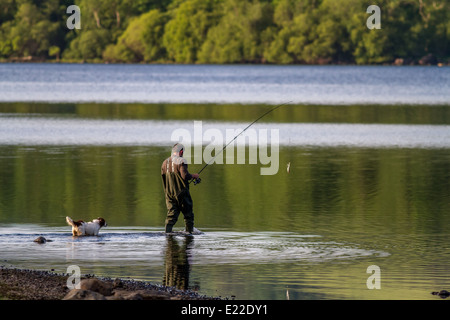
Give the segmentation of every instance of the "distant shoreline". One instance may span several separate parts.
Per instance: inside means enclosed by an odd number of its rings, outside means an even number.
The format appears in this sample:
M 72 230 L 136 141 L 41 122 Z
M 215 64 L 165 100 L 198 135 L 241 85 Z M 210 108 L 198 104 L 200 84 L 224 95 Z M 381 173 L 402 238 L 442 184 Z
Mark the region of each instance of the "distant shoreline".
M 268 66 L 272 65 L 277 66 L 334 66 L 436 66 L 441 67 L 446 66 L 450 66 L 450 59 L 447 63 L 440 61 L 431 61 L 420 59 L 421 60 L 405 59 L 399 58 L 390 63 L 368 64 L 344 63 L 298 63 L 286 64 L 264 63 L 223 63 L 219 64 L 215 63 L 180 63 L 168 61 L 142 62 L 111 62 L 100 59 L 88 60 L 61 60 L 47 59 L 29 56 L 30 57 L 21 57 L 4 59 L 0 59 L 0 63 L 40 63 L 63 64 L 100 64 L 123 65 L 255 65 Z

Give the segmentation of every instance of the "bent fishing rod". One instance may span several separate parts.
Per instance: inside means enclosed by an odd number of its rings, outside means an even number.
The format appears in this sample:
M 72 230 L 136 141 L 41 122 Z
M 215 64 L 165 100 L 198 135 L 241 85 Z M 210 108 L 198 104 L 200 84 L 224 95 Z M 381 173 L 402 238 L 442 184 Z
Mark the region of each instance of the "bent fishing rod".
M 210 160 L 198 173 L 198 175 L 212 163 L 216 157 L 220 155 L 224 150 L 242 134 L 254 124 L 268 114 L 279 108 L 292 102 L 293 101 L 289 101 L 282 104 L 278 105 L 271 109 L 267 111 L 251 123 L 230 141 L 226 144 L 224 148 L 211 159 Z M 201 182 L 201 181 L 200 177 L 196 179 L 192 179 L 189 183 L 194 182 L 194 186 L 195 185 Z

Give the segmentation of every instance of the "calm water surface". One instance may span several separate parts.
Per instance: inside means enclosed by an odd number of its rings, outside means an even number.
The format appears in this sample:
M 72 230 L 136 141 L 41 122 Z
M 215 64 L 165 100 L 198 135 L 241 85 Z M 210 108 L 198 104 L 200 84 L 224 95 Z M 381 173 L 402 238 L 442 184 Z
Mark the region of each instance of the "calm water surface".
M 447 242 L 450 222 L 448 218 L 450 149 L 313 147 L 281 147 L 280 160 L 283 166 L 275 176 L 259 176 L 259 165 L 215 165 L 205 170 L 202 184 L 192 188 L 196 217 L 196 226 L 205 233 L 191 237 L 179 235 L 167 237 L 162 233 L 165 214 L 159 171 L 160 162 L 167 154 L 167 147 L 136 146 L 2 146 L 1 151 L 0 237 L 2 264 L 63 272 L 72 264 L 79 265 L 83 273 L 133 278 L 198 290 L 202 293 L 247 299 L 285 299 L 287 289 L 291 299 L 434 299 L 430 292 L 450 285 L 447 274 L 450 257 Z M 73 238 L 63 219 L 66 215 L 87 220 L 101 215 L 107 218 L 109 225 L 98 238 Z M 382 290 L 370 290 L 366 288 L 367 268 L 377 264 L 382 270 Z M 43 245 L 32 242 L 39 234 L 55 241 Z M 290 173 L 285 172 L 284 165 L 289 161 L 291 165 Z M 200 165 L 191 165 L 194 172 Z M 179 221 L 177 230 L 184 226 Z
M 60 104 L 34 103 L 0 103 L 0 265 L 66 272 L 68 265 L 78 265 L 83 273 L 149 280 L 156 283 L 197 290 L 203 294 L 244 299 L 338 299 L 439 299 L 430 292 L 449 288 L 450 237 L 450 121 L 448 107 L 448 68 L 391 68 L 251 67 L 138 66 L 44 65 L 0 65 L 0 101 L 64 101 Z M 227 130 L 244 127 L 268 108 L 262 105 L 201 105 L 145 104 L 154 101 L 178 102 L 227 101 L 277 103 L 288 91 L 295 102 L 327 103 L 339 96 L 343 104 L 361 100 L 362 105 L 291 106 L 267 117 L 252 129 L 279 129 L 279 171 L 276 175 L 260 176 L 260 164 L 250 164 L 213 164 L 202 173 L 202 183 L 191 188 L 195 209 L 195 225 L 202 233 L 190 238 L 180 233 L 168 237 L 162 232 L 166 213 L 160 177 L 160 165 L 169 154 L 172 131 L 181 128 L 193 133 L 193 120 L 202 120 L 203 129 Z M 107 218 L 108 224 L 99 237 L 73 238 L 65 221 L 66 214 L 77 219 Z M 378 265 L 381 271 L 381 289 L 367 289 L 367 267 Z M 421 106 L 365 105 L 375 96 L 379 104 L 395 101 L 402 103 L 413 101 Z M 305 83 L 312 84 L 309 100 L 302 100 Z M 42 245 L 32 242 L 40 234 L 53 241 Z M 79 101 L 114 101 L 110 104 L 75 104 Z M 119 104 L 134 96 L 141 104 Z M 189 171 L 198 171 L 204 164 L 192 163 Z M 67 92 L 85 89 L 76 99 Z M 366 90 L 350 95 L 351 86 Z M 391 82 L 388 89 L 384 82 L 387 70 Z M 375 87 L 385 91 L 385 96 L 375 95 Z M 341 82 L 340 94 L 332 88 Z M 204 88 L 194 87 L 193 83 L 204 83 Z M 366 78 L 369 71 L 373 72 L 370 82 Z M 182 219 L 176 226 L 181 231 Z
M 450 104 L 450 67 L 407 67 L 323 66 L 311 66 L 193 65 L 104 65 L 88 64 L 84 65 L 58 64 L 0 64 L 0 101 L 83 102 L 123 103 L 128 102 L 159 103 L 282 103 L 289 101 L 296 103 L 335 104 L 363 103 L 384 104 Z

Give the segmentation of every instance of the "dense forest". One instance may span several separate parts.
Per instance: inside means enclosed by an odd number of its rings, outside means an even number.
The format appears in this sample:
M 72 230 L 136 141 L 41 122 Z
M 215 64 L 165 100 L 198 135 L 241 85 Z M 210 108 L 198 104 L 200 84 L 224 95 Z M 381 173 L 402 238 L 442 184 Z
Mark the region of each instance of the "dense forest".
M 262 63 L 285 64 L 433 64 L 450 62 L 450 2 L 445 0 L 379 0 L 373 1 L 349 0 L 0 0 L 0 59 L 4 61 L 41 61 L 48 60 L 72 62 L 169 63 Z M 374 4 L 381 8 L 381 29 L 369 29 L 365 24 L 372 14 L 366 12 L 368 6 Z M 69 29 L 66 24 L 70 14 L 65 11 L 72 4 L 79 6 L 81 15 L 81 29 Z

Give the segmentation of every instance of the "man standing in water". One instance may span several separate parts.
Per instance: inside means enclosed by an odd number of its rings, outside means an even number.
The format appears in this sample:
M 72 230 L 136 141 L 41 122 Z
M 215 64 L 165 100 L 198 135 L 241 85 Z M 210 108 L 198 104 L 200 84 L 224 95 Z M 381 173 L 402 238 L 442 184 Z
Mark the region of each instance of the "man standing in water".
M 161 172 L 167 208 L 168 211 L 165 223 L 165 233 L 171 233 L 173 226 L 177 221 L 181 211 L 183 213 L 187 232 L 192 233 L 194 228 L 193 202 L 189 190 L 189 180 L 199 178 L 199 174 L 191 174 L 188 172 L 187 163 L 183 157 L 184 147 L 182 144 L 176 143 L 172 149 L 172 155 L 164 161 L 161 168 Z

